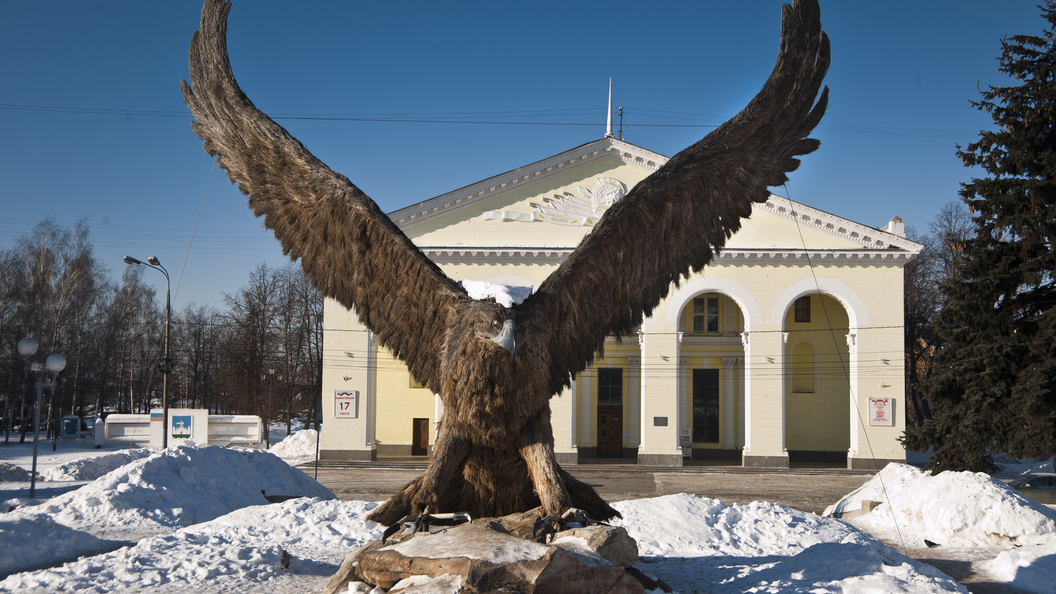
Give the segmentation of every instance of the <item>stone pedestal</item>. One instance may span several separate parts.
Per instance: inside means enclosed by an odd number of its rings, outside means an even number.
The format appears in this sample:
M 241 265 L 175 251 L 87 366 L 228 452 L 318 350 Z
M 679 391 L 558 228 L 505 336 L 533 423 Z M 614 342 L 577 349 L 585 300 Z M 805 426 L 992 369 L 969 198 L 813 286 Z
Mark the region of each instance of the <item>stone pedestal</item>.
M 514 591 L 526 593 L 635 594 L 659 588 L 670 593 L 670 588 L 631 566 L 637 561 L 637 545 L 623 528 L 606 526 L 577 527 L 558 531 L 552 524 L 533 538 L 532 527 L 540 516 L 538 510 L 499 518 L 477 519 L 470 523 L 412 534 L 406 529 L 383 542 L 375 541 L 352 553 L 326 586 L 325 594 L 333 594 L 355 581 L 376 586 L 390 592 L 433 591 L 454 593 Z

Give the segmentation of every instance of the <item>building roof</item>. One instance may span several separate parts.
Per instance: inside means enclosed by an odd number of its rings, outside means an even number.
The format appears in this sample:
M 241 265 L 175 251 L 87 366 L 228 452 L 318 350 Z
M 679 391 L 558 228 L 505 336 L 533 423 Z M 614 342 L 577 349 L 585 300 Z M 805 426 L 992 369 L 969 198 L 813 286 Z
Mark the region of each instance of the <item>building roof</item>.
M 415 227 L 439 217 L 450 218 L 459 211 L 474 206 L 466 215 L 473 216 L 488 202 L 538 183 L 606 160 L 636 168 L 648 175 L 667 163 L 668 157 L 612 137 L 605 137 L 524 166 L 389 213 L 394 222 L 413 238 Z M 809 248 L 805 242 L 803 247 L 744 245 L 734 236 L 714 263 L 734 262 L 738 260 L 765 261 L 811 259 L 909 259 L 919 253 L 923 246 L 905 238 L 901 219 L 896 217 L 883 229 L 867 226 L 780 196 L 772 195 L 766 202 L 753 204 L 753 213 L 763 213 L 795 223 L 801 237 L 805 229 L 841 240 L 842 247 Z M 580 241 L 576 237 L 565 244 L 534 244 L 528 241 L 491 245 L 452 244 L 424 245 L 416 241 L 427 256 L 435 260 L 453 261 L 532 262 L 563 260 Z

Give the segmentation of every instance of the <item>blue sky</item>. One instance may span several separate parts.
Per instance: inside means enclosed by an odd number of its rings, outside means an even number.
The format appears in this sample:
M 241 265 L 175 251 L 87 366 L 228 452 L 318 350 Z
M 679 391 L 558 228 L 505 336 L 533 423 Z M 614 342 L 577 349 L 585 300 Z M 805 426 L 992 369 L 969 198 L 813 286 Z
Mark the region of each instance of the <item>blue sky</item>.
M 331 167 L 347 176 L 389 212 L 602 137 L 608 84 L 612 77 L 614 106 L 625 106 L 624 139 L 670 157 L 739 111 L 764 83 L 778 51 L 780 0 L 666 2 L 649 5 L 639 2 L 293 2 L 236 0 L 229 19 L 228 42 L 235 76 L 249 97 Z M 177 310 L 191 302 L 223 305 L 223 294 L 237 291 L 257 264 L 283 265 L 280 247 L 201 147 L 177 86 L 187 75 L 187 43 L 198 26 L 200 2 L 61 1 L 4 3 L 0 9 L 0 204 L 0 247 L 6 248 L 48 215 L 65 227 L 87 217 L 97 256 L 120 278 L 123 255 L 157 256 L 170 272 Z M 977 85 L 1007 84 L 996 71 L 1002 36 L 1042 32 L 1037 0 L 943 0 L 870 2 L 822 0 L 822 21 L 832 43 L 829 111 L 814 135 L 823 143 L 790 178 L 788 197 L 864 224 L 881 227 L 895 214 L 921 231 L 973 174 L 956 158 L 955 145 L 968 145 L 992 122 L 968 103 L 978 97 Z M 148 272 L 147 279 L 164 291 L 162 275 Z

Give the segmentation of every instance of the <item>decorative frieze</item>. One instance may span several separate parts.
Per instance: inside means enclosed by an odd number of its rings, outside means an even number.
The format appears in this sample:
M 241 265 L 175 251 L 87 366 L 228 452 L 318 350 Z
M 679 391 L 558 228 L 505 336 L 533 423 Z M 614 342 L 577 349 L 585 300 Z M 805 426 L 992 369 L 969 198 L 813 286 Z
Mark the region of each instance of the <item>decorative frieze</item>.
M 487 179 L 470 186 L 391 213 L 390 217 L 401 228 L 420 223 L 442 215 L 451 210 L 474 204 L 566 172 L 571 169 L 580 167 L 604 159 L 613 159 L 652 173 L 668 161 L 667 157 L 613 138 L 606 138 L 505 174 Z

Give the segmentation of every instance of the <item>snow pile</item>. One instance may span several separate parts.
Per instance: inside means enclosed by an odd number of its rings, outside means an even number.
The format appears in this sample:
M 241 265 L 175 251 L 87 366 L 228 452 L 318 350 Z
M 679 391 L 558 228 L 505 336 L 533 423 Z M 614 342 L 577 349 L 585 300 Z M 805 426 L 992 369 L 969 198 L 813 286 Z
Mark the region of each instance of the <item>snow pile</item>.
M 5 462 L 0 462 L 0 482 L 23 482 L 31 480 L 30 473 L 21 467 Z
M 625 518 L 622 524 L 639 540 L 642 557 L 638 567 L 662 578 L 684 594 L 692 592 L 738 593 L 752 589 L 762 592 L 966 592 L 963 588 L 931 567 L 913 561 L 839 521 L 822 518 L 770 504 L 726 507 L 719 502 L 685 495 L 615 503 Z M 350 551 L 379 537 L 384 527 L 364 520 L 377 503 L 297 499 L 279 505 L 246 507 L 214 520 L 143 540 L 137 545 L 68 563 L 64 566 L 12 575 L 0 583 L 0 592 L 199 592 L 319 591 Z
M 154 452 L 147 448 L 134 448 L 110 454 L 76 460 L 42 471 L 40 475 L 43 481 L 90 481 L 95 480 L 135 460 L 147 457 Z
M 989 563 L 991 574 L 998 580 L 1010 583 L 1019 588 L 1032 592 L 1044 594 L 1056 594 L 1056 568 L 1053 562 L 1056 558 L 1056 538 L 1046 543 L 1031 545 L 1004 551 Z
M 679 592 L 741 592 L 756 588 L 763 592 L 835 592 L 858 591 L 909 592 L 964 592 L 958 584 L 931 566 L 912 560 L 872 537 L 842 522 L 764 502 L 727 506 L 718 501 L 680 494 L 650 499 L 618 502 L 612 505 L 625 517 L 613 524 L 624 526 L 637 541 L 643 570 L 661 577 Z
M 697 497 L 689 494 L 676 494 L 657 498 L 619 502 L 611 504 L 624 516 L 623 520 L 614 520 L 613 525 L 623 525 L 637 541 L 640 555 L 686 557 L 705 555 L 756 556 L 761 555 L 794 555 L 813 544 L 867 537 L 845 524 L 769 503 L 755 502 L 745 506 L 735 505 L 729 507 L 717 500 Z
M 534 287 L 528 286 L 514 286 L 480 281 L 462 280 L 459 284 L 466 290 L 472 299 L 481 300 L 492 298 L 498 303 L 510 309 L 514 304 L 520 304 L 532 294 Z
M 244 508 L 212 521 L 146 539 L 135 545 L 45 570 L 15 574 L 0 582 L 0 592 L 145 592 L 170 583 L 169 592 L 185 590 L 173 587 L 183 585 L 189 591 L 262 591 L 262 581 L 273 586 L 289 580 L 291 575 L 313 576 L 315 584 L 306 588 L 292 583 L 265 591 L 319 591 L 350 551 L 381 536 L 384 527 L 364 519 L 377 504 L 314 499 L 297 499 L 274 505 Z M 283 559 L 288 559 L 288 568 L 283 567 Z
M 917 544 L 925 539 L 940 545 L 962 547 L 1020 545 L 1050 542 L 1056 537 L 1056 511 L 1024 497 L 1007 485 L 983 473 L 957 472 L 943 472 L 935 476 L 908 465 L 890 464 L 861 487 L 825 510 L 825 515 L 860 510 L 862 501 L 874 501 L 883 503 L 871 512 L 849 521 L 856 526 L 873 534 L 895 541 L 900 537 Z
M 199 448 L 190 444 L 173 447 L 133 462 L 89 484 L 34 507 L 19 508 L 0 517 L 0 574 L 97 551 L 116 540 L 127 540 L 211 520 L 247 506 L 268 504 L 261 490 L 270 495 L 291 495 L 332 499 L 332 493 L 314 480 L 269 453 L 252 450 L 234 450 L 217 447 Z M 85 534 L 76 538 L 70 535 L 71 529 Z M 25 533 L 36 533 L 38 538 L 26 539 Z
M 0 592 L 73 592 L 129 594 L 150 591 L 184 594 L 319 591 L 351 550 L 379 537 L 383 528 L 365 519 L 378 503 L 336 501 L 325 489 L 269 452 L 177 446 L 130 463 L 83 487 L 35 506 L 0 515 L 0 574 L 21 570 L 0 582 Z M 619 523 L 637 540 L 640 554 L 638 568 L 665 580 L 679 592 L 855 593 L 860 592 L 967 592 L 963 587 L 930 565 L 914 561 L 877 539 L 898 540 L 884 532 L 894 524 L 888 503 L 851 522 L 872 532 L 873 537 L 848 523 L 762 502 L 727 506 L 718 501 L 684 494 L 613 503 L 624 517 Z M 990 580 L 1037 592 L 1052 592 L 1056 579 L 1056 528 L 1056 511 L 1029 501 L 985 475 L 947 472 L 934 477 L 907 466 L 891 465 L 881 473 L 905 539 L 963 544 L 965 551 L 990 551 L 972 565 Z M 828 510 L 857 510 L 863 500 L 888 501 L 875 478 Z M 265 505 L 259 490 L 276 495 L 317 495 L 274 505 Z M 110 539 L 150 535 L 131 547 Z M 61 566 L 35 570 L 84 555 L 88 556 Z M 945 543 L 941 551 L 959 550 Z
M 37 517 L 20 514 L 16 511 L 0 515 L 0 575 L 10 572 L 43 567 L 55 562 L 97 552 L 107 543 L 97 536 L 59 524 L 49 517 Z
M 269 452 L 283 459 L 291 459 L 309 457 L 314 457 L 316 453 L 317 435 L 317 431 L 310 429 L 303 429 L 290 435 L 270 448 Z

